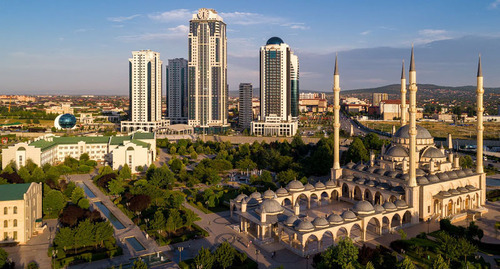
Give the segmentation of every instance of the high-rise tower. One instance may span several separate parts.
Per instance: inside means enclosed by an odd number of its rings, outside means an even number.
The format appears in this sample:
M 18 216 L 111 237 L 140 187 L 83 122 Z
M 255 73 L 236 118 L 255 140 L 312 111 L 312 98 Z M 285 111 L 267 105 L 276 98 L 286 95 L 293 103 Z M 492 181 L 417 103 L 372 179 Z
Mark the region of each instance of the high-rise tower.
M 216 11 L 212 9 L 200 8 L 197 14 L 193 14 L 190 24 L 188 43 L 189 54 L 188 65 L 188 123 L 194 126 L 196 131 L 202 131 L 215 132 L 222 131 L 227 125 L 227 97 L 228 93 L 227 78 L 227 50 L 226 25 Z
M 260 117 L 259 122 L 253 125 L 257 128 L 252 128 L 252 133 L 259 135 L 293 136 L 296 133 L 298 125 L 294 123 L 298 115 L 299 79 L 299 61 L 297 56 L 293 54 L 289 46 L 279 37 L 272 37 L 267 41 L 266 45 L 261 47 L 260 52 Z
M 250 124 L 253 119 L 252 102 L 252 93 L 253 89 L 251 83 L 240 83 L 239 88 L 239 127 L 241 128 L 248 129 L 250 128 Z
M 127 132 L 133 131 L 141 129 L 145 131 L 153 131 L 163 125 L 161 111 L 162 85 L 162 62 L 160 59 L 160 53 L 149 50 L 132 51 L 133 57 L 129 59 L 129 121 L 122 121 L 122 131 Z
M 168 59 L 168 64 L 166 68 L 166 94 L 167 108 L 166 115 L 169 120 L 171 124 L 180 123 L 187 123 L 187 114 L 188 110 L 187 101 L 187 69 L 188 63 L 186 59 L 180 58 L 174 59 Z

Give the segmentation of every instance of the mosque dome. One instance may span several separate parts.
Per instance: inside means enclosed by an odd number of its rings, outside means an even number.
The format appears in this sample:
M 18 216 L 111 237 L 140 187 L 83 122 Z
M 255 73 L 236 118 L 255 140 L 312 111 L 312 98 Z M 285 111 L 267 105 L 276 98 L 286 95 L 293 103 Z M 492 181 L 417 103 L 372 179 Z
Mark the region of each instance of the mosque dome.
M 453 171 L 449 171 L 445 173 L 447 174 L 449 179 L 454 179 L 458 178 L 458 175 Z
M 467 193 L 468 191 L 468 189 L 464 187 L 458 187 L 457 190 L 462 193 Z
M 284 43 L 284 42 L 281 38 L 277 37 L 271 37 L 266 43 L 266 45 L 279 45 Z
M 296 230 L 300 232 L 306 232 L 313 231 L 315 228 L 313 224 L 309 221 L 299 221 L 298 224 L 295 225 L 295 230 Z
M 378 204 L 377 203 L 374 207 L 375 212 L 378 213 L 384 213 L 386 211 L 384 207 Z
M 346 168 L 351 169 L 356 165 L 354 164 L 356 163 L 352 162 L 352 159 L 347 165 L 346 163 Z
M 477 190 L 477 188 L 472 185 L 468 185 L 464 187 L 471 191 Z
M 466 177 L 467 175 L 464 170 L 457 170 L 455 171 L 457 175 L 459 178 Z
M 336 185 L 335 181 L 331 180 L 328 180 L 326 183 L 326 188 L 331 188 L 336 187 L 337 183 Z
M 357 220 L 357 216 L 354 214 L 355 213 L 349 210 L 344 211 L 341 215 L 341 217 L 346 221 L 352 221 Z
M 300 181 L 294 180 L 290 182 L 289 182 L 287 186 L 288 191 L 300 191 L 304 190 L 304 186 Z
M 284 188 L 280 187 L 282 188 L 280 188 L 276 191 L 276 195 L 279 197 L 288 195 L 288 191 Z
M 362 162 L 358 164 L 355 166 L 355 169 L 359 171 L 363 171 L 366 167 Z
M 366 201 L 359 201 L 354 205 L 353 210 L 354 212 L 365 215 L 366 214 L 370 214 L 375 212 L 374 208 L 371 203 L 365 200 Z
M 307 191 L 314 190 L 315 189 L 313 185 L 309 183 L 307 183 L 304 187 L 305 190 Z
M 444 173 L 440 173 L 436 174 L 441 181 L 445 180 L 449 180 L 449 178 L 447 174 L 443 172 Z
M 251 197 L 247 197 L 243 199 L 242 202 L 243 203 L 247 204 L 249 206 L 253 206 L 259 204 L 261 200 L 258 200 L 254 198 Z
M 329 215 L 327 219 L 330 224 L 338 224 L 343 222 L 343 220 L 341 216 L 337 214 L 333 213 Z
M 322 190 L 326 188 L 325 184 L 321 183 L 323 182 L 318 181 L 314 186 L 316 190 Z
M 329 222 L 323 217 L 317 217 L 313 220 L 312 224 L 317 228 L 323 228 L 329 226 Z
M 474 174 L 475 173 L 471 170 L 473 169 L 466 168 L 468 169 L 464 169 L 465 174 L 468 176 L 470 176 Z
M 423 176 L 419 176 L 421 177 L 417 177 L 417 180 L 418 184 L 422 185 L 424 184 L 428 184 L 429 182 L 428 178 Z
M 430 175 L 426 178 L 431 182 L 437 182 L 439 181 L 439 177 L 436 175 Z
M 395 211 L 397 208 L 395 204 L 389 201 L 387 201 L 381 206 L 383 206 L 385 210 L 389 212 L 391 211 Z
M 270 189 L 266 190 L 263 194 L 263 198 L 266 199 L 271 199 L 275 197 L 275 193 L 271 190 Z
M 394 204 L 395 204 L 395 206 L 399 209 L 403 209 L 408 207 L 407 203 L 403 200 L 397 199 L 399 200 L 396 200 Z
M 284 212 L 284 210 L 280 204 L 280 203 L 275 200 L 271 199 L 265 199 L 260 205 L 261 212 L 273 215 L 279 214 Z
M 235 202 L 239 202 L 238 203 L 242 202 L 243 199 L 247 197 L 247 195 L 245 194 L 240 194 L 235 198 Z
M 261 193 L 258 192 L 254 192 L 248 197 L 256 199 L 258 201 L 262 200 L 262 197 Z
M 294 226 L 299 219 L 296 215 L 292 215 L 290 216 L 285 220 L 284 224 L 287 226 Z
M 390 171 L 385 175 L 392 178 L 396 178 L 398 174 L 398 172 L 394 171 Z
M 451 195 L 449 192 L 445 191 L 441 191 L 437 194 L 440 195 L 444 197 L 452 196 Z
M 456 189 L 449 189 L 448 192 L 453 195 L 457 195 L 461 193 Z
M 433 146 L 431 146 L 426 149 L 423 154 L 422 157 L 427 158 L 433 158 L 437 159 L 442 158 L 446 158 L 442 151 Z
M 409 124 L 408 124 L 399 128 L 396 132 L 394 136 L 396 138 L 403 138 L 408 139 L 410 138 L 409 133 L 409 128 L 410 128 Z M 427 129 L 418 125 L 416 125 L 417 133 L 417 139 L 433 139 L 433 138 Z

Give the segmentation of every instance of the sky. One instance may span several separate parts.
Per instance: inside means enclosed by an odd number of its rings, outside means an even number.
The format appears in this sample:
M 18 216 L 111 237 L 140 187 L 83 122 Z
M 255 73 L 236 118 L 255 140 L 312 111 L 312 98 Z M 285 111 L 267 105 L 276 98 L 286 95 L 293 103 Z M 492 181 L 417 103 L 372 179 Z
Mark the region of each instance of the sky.
M 478 56 L 481 52 L 486 87 L 500 87 L 500 0 L 380 1 L 341 0 L 337 1 L 302 0 L 244 1 L 179 1 L 161 0 L 127 1 L 123 0 L 93 1 L 16 1 L 0 0 L 0 94 L 91 94 L 128 95 L 128 59 L 134 50 L 149 49 L 160 52 L 163 61 L 173 58 L 187 58 L 187 42 L 189 19 L 201 7 L 214 8 L 227 24 L 228 48 L 228 83 L 231 91 L 236 91 L 240 82 L 251 82 L 257 88 L 259 76 L 258 57 L 259 49 L 270 37 L 279 36 L 290 46 L 300 60 L 300 89 L 311 91 L 331 91 L 334 57 L 338 53 L 342 90 L 370 88 L 399 83 L 402 59 L 409 63 L 411 43 L 415 45 L 417 82 L 451 86 L 474 85 Z

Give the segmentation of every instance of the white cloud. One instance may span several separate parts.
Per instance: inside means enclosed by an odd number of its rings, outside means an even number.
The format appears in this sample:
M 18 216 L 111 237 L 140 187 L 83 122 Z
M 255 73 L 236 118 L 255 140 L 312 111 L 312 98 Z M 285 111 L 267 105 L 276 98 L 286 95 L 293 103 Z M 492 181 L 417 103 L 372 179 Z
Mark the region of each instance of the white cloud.
M 451 39 L 452 37 L 452 33 L 448 31 L 441 29 L 424 29 L 418 31 L 418 36 L 414 41 L 415 44 L 424 44 L 429 43 L 435 41 Z
M 365 31 L 364 31 L 359 34 L 361 35 L 367 35 L 371 33 L 371 31 L 369 30 Z
M 489 5 L 489 9 L 496 9 L 500 4 L 500 0 L 496 0 Z
M 293 22 L 289 23 L 281 24 L 281 26 L 288 27 L 292 29 L 306 30 L 310 28 L 311 27 L 306 26 L 305 23 L 298 23 Z
M 165 12 L 149 14 L 148 17 L 153 20 L 161 22 L 180 21 L 187 21 L 191 19 L 193 13 L 194 14 L 198 12 L 194 11 L 191 11 L 187 9 L 177 9 L 168 11 Z
M 228 22 L 228 24 L 243 25 L 247 25 L 268 24 L 276 24 L 284 22 L 283 18 L 272 16 L 268 16 L 261 14 L 257 13 L 243 12 L 223 12 L 219 14 L 223 19 L 223 20 Z
M 140 14 L 134 14 L 136 15 L 132 15 L 127 17 L 108 17 L 107 20 L 114 22 L 122 22 L 134 19 L 135 18 L 141 16 Z
M 145 33 L 136 35 L 120 36 L 116 38 L 127 42 L 141 40 L 139 41 L 150 40 L 155 40 L 176 39 L 187 38 L 188 30 L 189 32 L 189 27 L 185 25 L 179 25 L 175 27 L 167 28 L 167 31 L 158 33 Z

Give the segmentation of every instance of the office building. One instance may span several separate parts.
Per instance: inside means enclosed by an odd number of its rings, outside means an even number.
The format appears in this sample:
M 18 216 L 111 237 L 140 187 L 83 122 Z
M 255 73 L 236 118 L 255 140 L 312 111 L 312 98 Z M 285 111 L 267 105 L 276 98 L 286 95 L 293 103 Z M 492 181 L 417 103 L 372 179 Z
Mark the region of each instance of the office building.
M 252 134 L 268 136 L 293 136 L 297 131 L 298 125 L 297 121 L 299 105 L 299 64 L 298 57 L 294 55 L 289 46 L 279 37 L 272 37 L 267 41 L 266 45 L 261 47 L 260 52 L 260 115 L 258 120 L 252 122 L 251 126 Z
M 229 127 L 227 122 L 228 112 L 227 95 L 228 97 L 227 74 L 227 50 L 226 25 L 216 11 L 212 9 L 200 8 L 197 14 L 193 14 L 190 24 L 188 43 L 189 54 L 188 65 L 188 124 L 193 126 L 196 132 L 211 133 L 215 133 L 224 132 Z
M 388 100 L 388 94 L 386 93 L 373 93 L 372 98 L 372 105 L 375 106 L 379 106 L 381 101 Z
M 162 63 L 159 53 L 150 50 L 132 51 L 133 57 L 129 59 L 129 121 L 121 121 L 121 132 L 132 132 L 138 130 L 143 130 L 149 132 L 155 131 L 167 123 L 162 120 L 161 109 L 162 87 Z
M 188 92 L 187 87 L 188 83 L 187 76 L 187 69 L 188 63 L 186 59 L 180 58 L 169 59 L 166 69 L 166 100 L 167 106 L 166 113 L 167 119 L 169 119 L 171 124 L 187 124 L 187 115 L 188 109 L 187 102 Z
M 38 232 L 43 231 L 42 224 L 42 183 L 26 183 L 22 184 L 8 184 L 0 185 L 0 243 L 18 243 L 23 244 L 30 240 L 32 236 Z
M 252 95 L 253 89 L 251 83 L 240 83 L 239 88 L 239 127 L 245 129 L 250 129 L 250 124 L 253 119 L 252 104 Z

